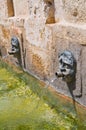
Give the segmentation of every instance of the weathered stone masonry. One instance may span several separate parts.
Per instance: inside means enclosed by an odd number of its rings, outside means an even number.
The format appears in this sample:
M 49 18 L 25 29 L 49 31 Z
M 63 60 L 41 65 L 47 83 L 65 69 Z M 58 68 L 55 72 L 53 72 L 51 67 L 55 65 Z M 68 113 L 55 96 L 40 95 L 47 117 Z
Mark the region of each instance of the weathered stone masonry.
M 86 54 L 86 1 L 84 0 L 36 0 L 36 2 L 33 0 L 1 0 L 0 3 L 0 54 L 2 58 L 6 58 L 15 64 L 18 62 L 18 59 L 13 56 L 8 55 L 8 50 L 9 50 L 11 46 L 10 42 L 12 36 L 16 36 L 19 40 L 20 44 L 21 52 L 22 68 L 24 69 L 43 80 L 50 80 L 58 69 L 58 54 L 63 51 L 66 50 L 70 50 L 74 55 L 76 59 L 77 63 L 76 83 L 74 84 L 76 85 L 75 90 L 72 91 L 74 96 L 77 101 L 84 105 L 86 105 Z M 71 96 L 71 94 L 65 82 L 60 79 L 58 79 L 52 84 L 55 88 L 59 92 L 69 96 Z

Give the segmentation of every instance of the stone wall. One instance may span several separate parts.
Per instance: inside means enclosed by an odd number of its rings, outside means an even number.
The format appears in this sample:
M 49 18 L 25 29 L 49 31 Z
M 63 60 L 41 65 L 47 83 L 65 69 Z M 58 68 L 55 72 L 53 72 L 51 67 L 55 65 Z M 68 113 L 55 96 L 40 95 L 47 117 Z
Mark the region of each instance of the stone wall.
M 3 18 L 7 17 L 7 4 L 6 0 L 3 1 L 3 0 L 0 1 L 1 2 L 0 5 L 0 20 Z
M 71 90 L 72 92 L 70 93 L 69 89 L 66 83 L 60 78 L 52 83 L 52 85 L 56 90 L 57 91 L 66 95 L 71 96 L 80 103 L 84 105 L 86 105 L 86 90 L 85 92 L 86 86 L 85 80 L 86 70 L 86 59 L 85 61 L 86 46 L 86 4 L 85 0 L 36 0 L 36 2 L 33 0 L 21 0 L 23 1 L 17 0 L 1 0 L 0 9 L 0 51 L 2 58 L 5 58 L 9 60 L 15 64 L 19 62 L 19 61 L 18 57 L 14 57 L 13 55 L 8 55 L 8 50 L 10 49 L 11 45 L 11 38 L 12 36 L 16 36 L 19 40 L 21 53 L 21 58 L 22 62 L 21 65 L 23 69 L 31 73 L 41 79 L 45 81 L 47 80 L 49 81 L 55 76 L 55 72 L 57 71 L 59 66 L 58 59 L 58 54 L 63 51 L 65 50 L 69 50 L 73 53 L 77 63 L 76 78 L 76 84 L 75 90 Z
M 28 15 L 29 10 L 28 5 L 28 0 L 13 0 L 14 9 L 16 18 L 17 16 L 21 16 L 26 17 L 24 16 Z M 12 0 L 11 0 L 11 1 L 12 1 Z

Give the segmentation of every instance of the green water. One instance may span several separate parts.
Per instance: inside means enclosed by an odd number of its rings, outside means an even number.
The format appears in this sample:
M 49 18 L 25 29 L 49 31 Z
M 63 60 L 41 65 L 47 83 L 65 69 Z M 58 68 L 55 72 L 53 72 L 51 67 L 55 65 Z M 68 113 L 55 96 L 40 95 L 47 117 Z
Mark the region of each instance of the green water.
M 38 80 L 31 76 L 25 73 L 20 70 L 15 70 L 14 72 L 14 69 L 1 61 L 0 62 L 0 130 L 86 130 L 86 128 L 85 124 L 77 119 L 75 111 L 73 114 L 73 107 L 71 111 L 71 109 L 69 109 L 69 113 L 68 115 L 63 106 L 63 110 L 59 100 L 55 99 L 53 95 L 50 94 L 46 88 L 43 89 L 40 87 L 41 85 Z M 54 105 L 57 104 L 57 106 Z

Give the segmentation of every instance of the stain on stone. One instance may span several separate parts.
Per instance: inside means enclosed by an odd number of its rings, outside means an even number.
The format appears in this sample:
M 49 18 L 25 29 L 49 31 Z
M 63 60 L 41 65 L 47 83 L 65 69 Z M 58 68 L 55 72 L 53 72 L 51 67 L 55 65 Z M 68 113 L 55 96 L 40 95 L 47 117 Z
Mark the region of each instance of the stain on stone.
M 4 38 L 8 38 L 7 39 L 9 38 L 10 30 L 6 29 L 6 27 L 2 26 L 2 30 Z
M 77 8 L 75 8 L 72 14 L 73 14 L 74 18 L 75 17 L 78 15 L 78 11 Z
M 44 71 L 45 69 L 42 58 L 36 54 L 33 54 L 32 59 L 32 65 L 34 70 L 38 75 L 43 76 L 44 76 L 45 71 L 44 73 Z

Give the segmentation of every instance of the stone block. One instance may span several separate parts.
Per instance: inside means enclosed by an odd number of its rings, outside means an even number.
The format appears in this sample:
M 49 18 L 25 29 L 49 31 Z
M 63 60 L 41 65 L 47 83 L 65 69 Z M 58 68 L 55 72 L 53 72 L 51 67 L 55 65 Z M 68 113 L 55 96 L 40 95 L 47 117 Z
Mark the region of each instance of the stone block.
M 20 16 L 24 16 L 28 15 L 28 0 L 21 0 L 23 1 L 19 0 L 13 0 L 14 8 L 14 13 L 16 17 Z
M 40 23 L 48 24 L 52 24 L 55 23 L 55 9 L 54 0 L 41 0 L 43 1 L 37 0 L 35 3 L 34 0 L 29 0 L 28 3 L 29 1 L 28 7 L 29 5 L 29 15 L 28 16 L 32 19 L 36 19 L 37 21 L 40 20 Z
M 0 3 L 0 20 L 4 18 L 7 18 L 8 16 L 7 3 L 7 1 L 5 0 L 1 0 Z
M 5 60 L 9 60 L 16 65 L 17 65 L 21 64 L 19 65 L 22 66 L 22 63 L 19 63 L 21 59 L 22 60 L 21 54 L 22 56 L 22 50 L 20 56 L 18 54 L 18 57 L 13 55 L 9 55 L 8 52 L 11 48 L 11 39 L 14 35 L 15 36 L 18 38 L 20 46 L 21 48 L 21 42 L 22 38 L 21 40 L 21 35 L 23 31 L 22 32 L 22 28 L 19 27 L 14 24 L 13 25 L 13 20 L 9 21 L 8 19 L 6 22 L 6 19 L 0 27 L 0 37 L 1 35 L 0 41 L 1 45 L 0 43 L 0 51 L 2 58 L 7 59 Z
M 77 23 L 75 22 L 80 23 L 86 23 L 86 1 L 84 0 L 62 0 L 63 4 L 64 16 L 65 20 L 70 22 Z
M 62 0 L 54 0 L 55 12 L 55 19 L 56 23 L 60 23 L 59 22 L 63 21 L 64 17 L 64 15 L 63 4 Z
M 40 19 L 36 20 L 38 19 L 31 20 L 33 19 L 29 19 L 25 21 L 24 27 L 26 32 L 25 31 L 26 35 L 26 40 L 30 42 L 29 43 L 35 46 L 39 47 L 44 50 L 49 50 L 51 48 L 52 40 L 52 30 L 50 26 L 45 25 L 42 23 L 38 21 Z
M 26 55 L 25 58 L 25 68 L 23 68 L 27 70 L 25 71 L 28 71 L 34 75 L 41 78 L 41 79 L 46 80 L 47 80 L 48 76 L 49 78 L 51 68 L 51 64 L 49 63 L 51 63 L 51 59 L 49 55 L 49 52 L 42 50 L 42 49 L 32 45 L 31 44 L 27 42 L 28 45 L 25 46 Z
M 86 43 L 86 26 L 84 25 L 81 26 L 77 25 L 79 26 L 75 25 L 66 23 L 58 23 L 60 24 L 56 24 L 52 27 L 54 28 L 53 31 L 54 32 L 56 33 L 53 37 L 63 38 L 69 40 L 71 43 L 71 41 L 76 42 L 77 42 L 82 45 L 85 45 Z
M 3 19 L 7 19 L 5 18 L 11 17 L 15 15 L 14 12 L 14 8 L 13 1 L 11 0 L 1 0 L 0 3 L 0 19 L 2 20 Z

